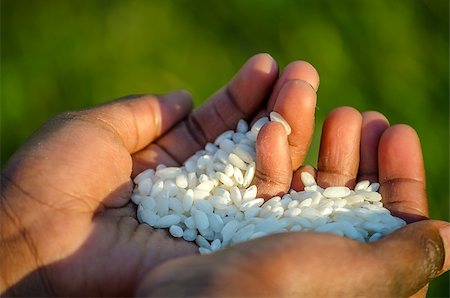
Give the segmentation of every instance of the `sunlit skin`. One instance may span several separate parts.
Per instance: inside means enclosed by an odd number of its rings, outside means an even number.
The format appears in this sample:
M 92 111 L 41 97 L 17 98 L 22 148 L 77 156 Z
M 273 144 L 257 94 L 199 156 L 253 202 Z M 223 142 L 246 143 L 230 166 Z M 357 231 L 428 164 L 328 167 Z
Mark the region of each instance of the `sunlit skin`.
M 250 59 L 227 85 L 216 93 L 201 107 L 193 111 L 191 95 L 182 91 L 158 96 L 133 96 L 87 110 L 61 114 L 44 125 L 11 158 L 3 170 L 0 215 L 1 292 L 8 295 L 117 296 L 146 295 L 229 296 L 233 295 L 274 296 L 312 295 L 317 296 L 407 296 L 416 293 L 433 278 L 448 269 L 448 261 L 444 264 L 446 242 L 450 241 L 448 223 L 426 220 L 428 215 L 423 163 L 419 140 L 414 130 L 406 125 L 390 126 L 385 117 L 377 112 L 361 113 L 350 107 L 340 107 L 331 112 L 324 123 L 317 170 L 303 164 L 313 133 L 316 93 L 319 83 L 318 73 L 309 63 L 298 61 L 289 64 L 280 75 L 275 61 L 268 54 L 259 54 Z M 261 238 L 206 256 L 199 256 L 195 244 L 171 238 L 166 231 L 156 230 L 135 220 L 135 207 L 128 201 L 133 186 L 131 178 L 144 169 L 160 164 L 177 165 L 225 130 L 234 128 L 239 119 L 244 118 L 250 122 L 272 110 L 281 113 L 292 127 L 292 134 L 287 137 L 279 123 L 269 123 L 263 127 L 257 141 L 257 174 L 254 182 L 258 187 L 260 195 L 266 197 L 285 192 L 291 187 L 302 189 L 298 176 L 301 171 L 312 172 L 320 185 L 353 185 L 359 179 L 380 180 L 385 205 L 395 214 L 412 223 L 375 244 L 363 244 L 337 236 L 313 233 L 286 233 Z M 427 289 L 422 289 L 416 296 L 423 296 Z

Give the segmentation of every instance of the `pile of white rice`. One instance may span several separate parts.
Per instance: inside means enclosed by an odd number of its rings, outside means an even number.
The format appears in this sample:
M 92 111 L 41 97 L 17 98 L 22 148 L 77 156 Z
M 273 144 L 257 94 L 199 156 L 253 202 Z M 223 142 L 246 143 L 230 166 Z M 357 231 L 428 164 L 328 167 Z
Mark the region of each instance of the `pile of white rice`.
M 138 205 L 137 218 L 142 223 L 146 223 L 153 227 L 169 229 L 170 235 L 189 241 L 195 241 L 201 254 L 207 254 L 240 242 L 275 233 L 291 231 L 310 231 L 331 233 L 364 242 L 377 240 L 406 224 L 402 219 L 392 216 L 381 202 L 382 196 L 377 192 L 379 184 L 362 181 L 357 184 L 354 190 L 340 186 L 321 188 L 310 174 L 305 172 L 300 175 L 305 187 L 303 191 L 291 190 L 281 198 L 277 196 L 265 201 L 261 198 L 257 198 L 257 187 L 251 184 L 255 173 L 255 141 L 262 126 L 269 121 L 268 117 L 262 117 L 250 129 L 244 120 L 240 120 L 235 131 L 226 131 L 217 138 L 214 143 L 208 143 L 204 149 L 187 159 L 182 167 L 166 167 L 160 164 L 155 170 L 151 169 L 146 170 L 135 177 L 134 181 L 136 185 L 131 200 Z M 270 121 L 281 122 L 289 135 L 292 129 L 279 113 L 271 112 Z

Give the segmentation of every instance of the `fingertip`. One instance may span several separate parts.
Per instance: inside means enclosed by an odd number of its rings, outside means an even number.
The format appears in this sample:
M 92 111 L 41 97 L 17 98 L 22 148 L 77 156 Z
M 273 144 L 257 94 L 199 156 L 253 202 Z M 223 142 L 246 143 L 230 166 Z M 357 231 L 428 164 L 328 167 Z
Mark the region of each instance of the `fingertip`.
M 275 60 L 268 54 L 258 54 L 247 60 L 247 61 L 236 74 L 229 83 L 229 85 L 211 97 L 213 99 L 222 98 L 223 104 L 227 104 L 226 102 L 231 101 L 235 107 L 247 117 L 254 114 L 261 106 L 268 96 L 273 87 L 278 76 L 278 66 Z
M 380 138 L 383 132 L 390 126 L 389 121 L 382 113 L 375 111 L 366 111 L 361 113 L 362 119 L 362 137 L 371 139 L 375 141 L 377 146 Z
M 355 120 L 362 122 L 362 116 L 360 112 L 356 109 L 352 107 L 348 106 L 342 106 L 334 109 L 328 114 L 327 119 L 328 120 L 335 120 L 334 118 L 338 118 L 337 120 L 342 120 L 346 119 Z
M 229 83 L 211 96 L 206 103 L 194 111 L 188 119 L 187 124 L 191 133 L 200 145 L 213 140 L 221 133 L 227 130 L 234 129 L 240 119 L 248 120 L 265 106 L 265 102 L 275 83 L 278 74 L 277 65 L 273 58 L 267 54 L 257 54 L 246 61 L 244 64 L 229 82 Z
M 284 73 L 289 78 L 300 78 L 310 84 L 317 93 L 320 81 L 320 78 L 318 72 L 312 64 L 306 61 L 298 60 L 291 63 L 285 68 Z
M 249 59 L 245 66 L 250 68 L 253 70 L 259 71 L 266 74 L 272 74 L 276 72 L 277 74 L 278 70 L 278 65 L 274 59 L 270 54 L 266 53 L 261 53 L 255 55 Z
M 149 143 L 163 134 L 183 119 L 191 111 L 193 103 L 190 95 L 187 91 L 181 90 L 161 95 L 135 95 L 124 97 L 114 101 L 84 111 L 84 115 L 92 119 L 91 121 L 114 132 L 130 153 L 137 152 L 149 144 Z
M 360 154 L 360 161 L 358 177 L 359 180 L 368 180 L 372 182 L 376 182 L 379 180 L 378 175 L 378 152 L 379 142 L 382 134 L 389 126 L 389 122 L 384 115 L 376 111 L 368 111 L 361 113 L 362 117 L 361 137 Z
M 385 116 L 385 115 L 377 111 L 365 111 L 361 113 L 363 120 L 363 122 L 367 123 L 372 121 L 375 120 L 387 123 L 389 126 L 389 121 Z
M 382 182 L 392 179 L 403 179 L 416 180 L 421 182 L 425 182 L 425 174 L 421 147 L 419 137 L 417 133 L 411 126 L 404 124 L 398 124 L 392 126 L 385 130 L 380 139 L 378 159 L 379 159 L 380 173 L 380 181 Z
M 279 95 L 280 91 L 285 83 L 291 80 L 301 80 L 307 82 L 311 86 L 314 91 L 317 91 L 319 84 L 319 76 L 317 71 L 309 62 L 298 60 L 300 61 L 295 61 L 287 65 L 280 76 L 273 90 L 271 95 L 267 106 L 267 110 L 272 110 Z
M 180 98 L 183 98 L 185 101 L 193 103 L 193 97 L 191 92 L 185 89 L 180 89 L 176 90 L 172 93 L 175 93 L 179 94 Z
M 167 101 L 171 106 L 171 108 L 180 109 L 184 111 L 189 111 L 193 109 L 193 104 L 194 106 L 192 94 L 188 91 L 184 89 L 181 89 L 164 95 L 159 96 L 164 100 Z
M 161 95 L 154 98 L 157 99 L 147 102 L 155 107 L 150 111 L 153 111 L 153 115 L 151 114 L 143 115 L 143 117 L 154 118 L 155 127 L 159 127 L 159 131 L 155 131 L 155 136 L 151 139 L 153 140 L 157 138 L 169 130 L 188 115 L 192 111 L 193 107 L 193 99 L 191 94 L 186 90 L 176 90 L 176 91 Z M 155 115 L 160 114 L 160 119 Z M 140 145 L 139 149 L 143 148 Z M 158 119 L 160 122 L 158 124 Z M 144 144 L 147 145 L 148 143 Z
M 419 137 L 415 129 L 410 126 L 406 124 L 396 124 L 387 129 L 381 138 L 381 141 L 386 142 L 388 142 L 398 140 L 398 142 L 406 142 L 404 141 L 411 142 L 411 141 L 420 142 Z
M 288 109 L 292 110 L 292 107 L 293 106 L 283 102 L 287 99 L 294 100 L 298 102 L 301 98 L 302 106 L 310 108 L 315 108 L 316 104 L 316 93 L 312 86 L 306 81 L 297 79 L 293 79 L 285 82 L 281 88 L 279 95 L 274 107 L 274 110 L 281 109 Z M 290 104 L 294 104 L 294 102 L 290 103 Z M 289 97 L 293 97 L 292 99 Z

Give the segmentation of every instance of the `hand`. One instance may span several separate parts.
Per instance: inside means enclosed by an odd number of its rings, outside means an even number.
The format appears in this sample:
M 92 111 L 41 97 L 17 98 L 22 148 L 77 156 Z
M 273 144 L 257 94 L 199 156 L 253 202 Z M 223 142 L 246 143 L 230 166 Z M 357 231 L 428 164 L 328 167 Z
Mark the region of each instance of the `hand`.
M 144 224 L 138 224 L 135 218 L 135 209 L 129 200 L 133 185 L 130 177 L 149 167 L 159 164 L 177 165 L 225 130 L 234 128 L 240 117 L 249 120 L 256 115 L 262 115 L 275 106 L 282 108 L 287 103 L 279 103 L 278 96 L 287 89 L 303 90 L 307 95 L 309 122 L 312 123 L 318 79 L 317 72 L 306 62 L 291 63 L 279 78 L 277 65 L 269 55 L 261 54 L 250 59 L 225 88 L 220 90 L 202 107 L 192 112 L 192 100 L 186 92 L 177 92 L 160 96 L 140 96 L 130 97 L 88 110 L 61 114 L 46 124 L 10 159 L 3 172 L 0 213 L 0 253 L 2 257 L 1 292 L 7 295 L 59 295 L 70 296 L 131 295 L 147 273 L 168 260 L 196 254 L 197 250 L 194 244 L 170 238 L 165 231 L 155 230 Z M 306 148 L 302 143 L 299 148 Z
M 293 182 L 288 175 L 278 175 L 277 186 L 282 190 L 291 185 L 299 190 L 302 186 L 298 176 L 302 170 L 314 174 L 320 186 L 337 185 L 353 186 L 357 180 L 380 181 L 385 206 L 395 215 L 403 218 L 410 224 L 379 241 L 367 244 L 336 236 L 318 233 L 293 232 L 273 235 L 246 242 L 207 256 L 192 256 L 168 262 L 154 270 L 140 286 L 139 295 L 160 296 L 251 296 L 300 297 L 304 296 L 325 297 L 367 296 L 372 297 L 426 296 L 426 283 L 450 268 L 450 229 L 448 223 L 428 219 L 424 169 L 419 139 L 414 130 L 407 125 L 397 125 L 390 127 L 388 121 L 382 114 L 375 112 L 360 113 L 353 108 L 343 107 L 331 112 L 324 122 L 317 170 L 308 166 L 302 167 L 295 172 Z M 291 140 L 295 135 L 295 119 L 301 119 L 300 115 L 295 116 L 295 109 L 287 109 L 283 115 L 293 127 L 293 134 L 286 140 L 281 131 L 272 135 L 272 131 L 284 129 L 276 123 L 268 124 L 262 129 L 258 138 L 257 154 L 261 169 L 271 169 L 269 173 L 286 173 L 296 168 L 292 164 L 275 161 L 292 158 Z M 282 139 L 271 151 L 260 151 L 265 146 L 273 146 L 273 141 L 265 142 L 270 137 Z M 260 175 L 269 181 L 276 175 Z M 261 167 L 261 163 L 270 164 L 267 168 Z M 297 160 L 303 160 L 304 152 Z

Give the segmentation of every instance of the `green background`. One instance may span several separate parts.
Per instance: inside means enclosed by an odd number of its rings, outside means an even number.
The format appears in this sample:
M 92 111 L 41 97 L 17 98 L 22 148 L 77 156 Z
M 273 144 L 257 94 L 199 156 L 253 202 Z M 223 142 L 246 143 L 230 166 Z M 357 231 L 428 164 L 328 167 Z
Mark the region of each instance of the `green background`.
M 449 220 L 449 31 L 448 1 L 392 1 L 388 0 L 332 1 L 191 1 L 113 1 L 63 0 L 45 1 L 1 0 L 1 159 L 2 165 L 24 140 L 45 121 L 61 111 L 84 108 L 126 95 L 140 93 L 160 93 L 182 88 L 189 90 L 194 96 L 196 105 L 201 104 L 214 91 L 225 84 L 247 58 L 258 52 L 269 52 L 283 67 L 292 60 L 301 59 L 311 62 L 318 70 L 321 76 L 316 123 L 316 135 L 307 162 L 316 164 L 321 123 L 328 112 L 336 106 L 351 105 L 360 110 L 377 110 L 385 114 L 392 123 L 408 123 L 417 130 L 422 142 L 427 174 L 431 214 L 435 218 Z M 449 274 L 432 282 L 429 296 L 449 296 Z

